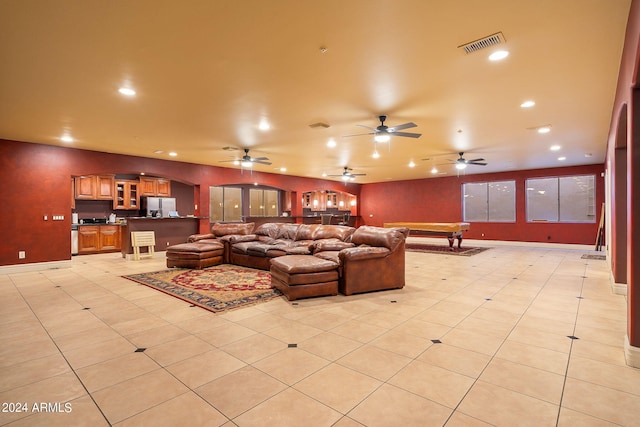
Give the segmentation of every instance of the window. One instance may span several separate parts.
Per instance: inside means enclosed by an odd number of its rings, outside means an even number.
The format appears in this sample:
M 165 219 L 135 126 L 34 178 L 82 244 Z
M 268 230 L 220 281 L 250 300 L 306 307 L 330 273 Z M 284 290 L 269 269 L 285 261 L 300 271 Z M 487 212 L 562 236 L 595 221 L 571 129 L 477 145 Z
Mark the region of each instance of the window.
M 250 195 L 250 216 L 278 216 L 278 190 L 250 189 L 249 193 Z
M 463 215 L 464 221 L 473 222 L 515 222 L 516 218 L 515 187 L 515 181 L 500 181 L 496 182 L 472 183 L 463 184 Z
M 558 222 L 591 223 L 595 222 L 595 175 L 584 175 L 582 176 L 574 176 L 528 179 L 526 184 L 527 222 Z
M 210 218 L 212 222 L 221 221 L 231 222 L 232 221 L 242 221 L 242 189 L 235 187 L 210 187 Z

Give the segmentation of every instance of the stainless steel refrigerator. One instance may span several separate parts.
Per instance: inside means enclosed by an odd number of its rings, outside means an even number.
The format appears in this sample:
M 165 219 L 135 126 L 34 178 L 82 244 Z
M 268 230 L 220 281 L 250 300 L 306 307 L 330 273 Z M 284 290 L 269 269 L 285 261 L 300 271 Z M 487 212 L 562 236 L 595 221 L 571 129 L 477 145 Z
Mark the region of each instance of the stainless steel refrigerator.
M 176 198 L 158 197 L 144 197 L 141 201 L 141 214 L 148 217 L 166 217 L 175 216 L 177 211 L 176 206 Z

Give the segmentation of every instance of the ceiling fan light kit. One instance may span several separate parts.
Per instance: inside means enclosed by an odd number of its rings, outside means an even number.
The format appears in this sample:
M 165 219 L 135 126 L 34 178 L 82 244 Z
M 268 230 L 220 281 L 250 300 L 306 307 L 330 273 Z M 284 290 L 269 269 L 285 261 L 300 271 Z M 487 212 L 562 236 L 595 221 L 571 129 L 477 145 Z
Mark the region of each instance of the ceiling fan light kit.
M 406 137 L 415 138 L 419 138 L 422 134 L 407 132 L 399 132 L 399 131 L 410 128 L 417 127 L 416 123 L 409 122 L 392 127 L 387 127 L 384 123 L 388 117 L 384 115 L 379 116 L 380 125 L 374 128 L 364 125 L 356 125 L 371 130 L 371 132 L 362 134 L 346 135 L 346 137 L 369 135 L 374 135 L 374 142 L 389 142 L 392 136 Z
M 260 157 L 254 158 L 248 155 L 250 149 L 246 148 L 244 150 L 245 154 L 241 159 L 222 161 L 223 162 L 233 162 L 234 165 L 239 165 L 244 168 L 251 168 L 254 163 L 265 165 L 270 165 L 272 164 L 267 157 Z M 229 150 L 229 146 L 222 149 Z

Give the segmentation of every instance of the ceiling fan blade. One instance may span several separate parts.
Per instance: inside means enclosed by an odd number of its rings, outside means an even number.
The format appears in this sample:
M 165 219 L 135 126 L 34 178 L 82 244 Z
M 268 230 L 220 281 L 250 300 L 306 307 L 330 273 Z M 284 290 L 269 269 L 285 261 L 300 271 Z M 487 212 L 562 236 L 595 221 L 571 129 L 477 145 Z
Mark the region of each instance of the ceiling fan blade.
M 376 129 L 368 126 L 364 125 L 357 124 L 356 126 L 361 127 L 363 127 L 372 131 L 376 131 Z
M 397 136 L 414 138 L 418 138 L 422 135 L 417 133 L 399 132 L 393 132 L 389 135 Z
M 408 123 L 403 124 L 388 128 L 388 132 L 396 132 L 396 131 L 414 127 L 418 127 L 417 126 L 416 124 L 412 122 L 408 122 Z
M 472 162 L 470 161 L 466 163 L 473 165 L 477 165 L 486 166 L 487 164 L 488 163 L 480 162 Z
M 366 174 L 355 174 L 351 173 L 353 174 L 348 175 L 353 177 L 358 176 L 366 176 Z
M 479 162 L 486 160 L 483 158 L 477 158 L 475 159 L 468 160 L 465 162 L 469 163 L 476 162 L 481 161 Z
M 265 161 L 270 159 L 266 157 L 258 157 L 256 158 L 251 158 L 251 161 Z
M 266 161 L 262 160 L 252 159 L 252 163 L 257 163 L 265 165 L 270 165 L 273 163 Z
M 377 132 L 373 132 L 369 133 L 359 134 L 343 135 L 342 137 L 351 137 L 358 136 L 371 135 L 375 135 L 376 133 Z

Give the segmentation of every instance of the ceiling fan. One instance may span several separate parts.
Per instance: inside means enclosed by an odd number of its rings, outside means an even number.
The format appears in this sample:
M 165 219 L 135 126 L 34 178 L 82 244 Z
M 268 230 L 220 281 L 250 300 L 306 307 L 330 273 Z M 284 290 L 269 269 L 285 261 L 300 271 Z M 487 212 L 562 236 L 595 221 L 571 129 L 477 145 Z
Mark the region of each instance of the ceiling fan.
M 328 175 L 328 177 L 340 177 L 344 181 L 348 181 L 353 180 L 358 176 L 366 176 L 366 174 L 360 174 L 362 173 L 355 174 L 349 171 L 353 170 L 352 169 L 345 166 L 344 169 L 343 173 L 338 175 Z
M 459 158 L 454 162 L 456 169 L 460 170 L 464 169 L 469 165 L 473 165 L 486 166 L 487 164 L 484 158 L 479 158 L 468 160 L 467 160 L 463 158 L 464 152 L 459 152 Z
M 392 127 L 387 127 L 384 123 L 388 117 L 384 115 L 379 116 L 380 125 L 375 128 L 363 125 L 356 125 L 358 126 L 366 128 L 372 131 L 364 134 L 346 135 L 347 137 L 365 135 L 374 135 L 375 142 L 388 142 L 391 136 L 398 136 L 414 138 L 418 138 L 422 135 L 418 133 L 402 132 L 398 131 L 418 126 L 414 123 L 410 122 Z
M 267 161 L 270 160 L 266 157 L 259 157 L 255 158 L 248 155 L 250 149 L 246 148 L 244 149 L 245 155 L 241 159 L 237 160 L 226 160 L 220 162 L 234 162 L 235 164 L 239 164 L 243 167 L 251 167 L 253 163 L 256 163 L 266 165 L 271 165 L 272 163 Z

